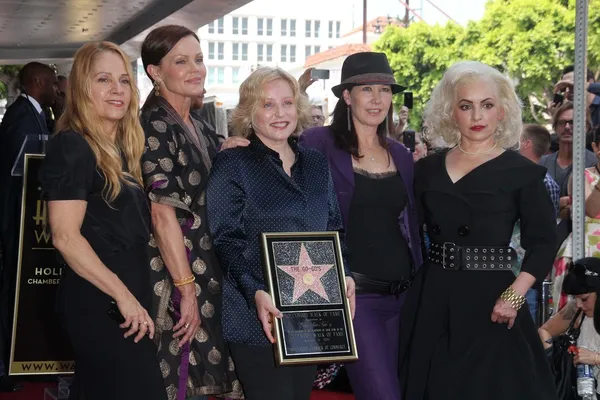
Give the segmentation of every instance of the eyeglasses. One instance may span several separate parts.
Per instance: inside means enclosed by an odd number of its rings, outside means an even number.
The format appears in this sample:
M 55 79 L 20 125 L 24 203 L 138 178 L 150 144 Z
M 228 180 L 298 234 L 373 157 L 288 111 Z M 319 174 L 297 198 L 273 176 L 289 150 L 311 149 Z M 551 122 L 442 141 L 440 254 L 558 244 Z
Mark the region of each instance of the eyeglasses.
M 573 120 L 559 120 L 556 125 L 558 126 L 556 127 L 564 128 L 568 123 L 572 128 L 573 126 Z

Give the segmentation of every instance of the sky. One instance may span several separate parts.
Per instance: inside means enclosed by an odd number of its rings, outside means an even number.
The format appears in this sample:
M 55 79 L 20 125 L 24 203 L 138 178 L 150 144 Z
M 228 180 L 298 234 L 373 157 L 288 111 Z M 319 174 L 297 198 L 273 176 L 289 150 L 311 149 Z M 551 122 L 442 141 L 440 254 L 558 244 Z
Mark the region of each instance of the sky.
M 461 24 L 465 24 L 470 20 L 479 20 L 483 15 L 485 4 L 488 0 L 409 0 L 409 7 L 414 10 L 427 22 L 431 24 L 439 23 L 444 24 L 450 20 L 430 4 L 433 3 L 451 17 L 452 19 Z M 370 20 L 379 16 L 404 17 L 405 8 L 399 0 L 367 0 L 367 16 Z M 353 3 L 354 13 L 354 22 L 355 26 L 362 25 L 362 20 L 363 0 L 349 0 Z M 407 0 L 402 0 L 405 4 Z

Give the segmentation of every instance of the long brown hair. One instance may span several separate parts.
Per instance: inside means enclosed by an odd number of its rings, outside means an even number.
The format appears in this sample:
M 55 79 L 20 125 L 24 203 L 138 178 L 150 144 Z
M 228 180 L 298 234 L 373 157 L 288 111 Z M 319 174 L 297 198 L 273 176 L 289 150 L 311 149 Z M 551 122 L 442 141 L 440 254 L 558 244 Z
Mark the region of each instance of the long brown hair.
M 139 94 L 137 88 L 134 84 L 134 77 L 130 62 L 126 54 L 116 44 L 105 41 L 98 41 L 85 44 L 76 52 L 70 75 L 66 98 L 65 110 L 57 123 L 56 132 L 72 130 L 81 134 L 90 146 L 96 157 L 97 168 L 105 176 L 105 185 L 102 196 L 109 203 L 115 200 L 122 188 L 123 183 L 130 185 L 142 185 L 141 158 L 144 151 L 144 134 L 139 119 Z M 126 115 L 118 123 L 116 139 L 114 143 L 104 130 L 102 122 L 93 106 L 91 95 L 92 66 L 97 57 L 103 52 L 113 52 L 121 57 L 130 78 L 131 98 Z M 128 172 L 123 172 L 121 152 L 125 160 Z

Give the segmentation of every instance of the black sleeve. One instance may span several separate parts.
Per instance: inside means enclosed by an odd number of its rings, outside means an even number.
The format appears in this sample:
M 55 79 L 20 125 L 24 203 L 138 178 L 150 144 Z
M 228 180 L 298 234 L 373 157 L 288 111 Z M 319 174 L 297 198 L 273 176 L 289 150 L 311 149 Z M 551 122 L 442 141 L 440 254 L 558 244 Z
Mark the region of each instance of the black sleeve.
M 66 131 L 55 135 L 48 143 L 44 164 L 40 172 L 40 178 L 42 185 L 44 198 L 49 201 L 62 200 L 87 200 L 93 188 L 94 176 L 96 172 L 96 161 L 95 156 L 89 145 L 82 135 L 72 131 Z
M 551 201 L 543 180 L 544 175 L 540 174 L 534 181 L 523 186 L 519 191 L 519 200 L 518 205 L 521 224 L 521 245 L 526 250 L 521 271 L 531 273 L 539 283 L 544 280 L 552 267 L 556 251 L 557 238 L 554 206 Z

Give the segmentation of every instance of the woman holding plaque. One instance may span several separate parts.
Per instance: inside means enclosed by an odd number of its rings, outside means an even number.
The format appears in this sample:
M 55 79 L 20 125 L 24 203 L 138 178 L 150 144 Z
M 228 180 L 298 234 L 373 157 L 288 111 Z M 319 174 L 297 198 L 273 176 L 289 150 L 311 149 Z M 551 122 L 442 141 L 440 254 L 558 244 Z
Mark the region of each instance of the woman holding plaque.
M 323 153 L 328 159 L 346 230 L 346 244 L 350 250 L 349 263 L 356 285 L 356 317 L 354 322 L 359 358 L 358 362 L 346 365 L 350 382 L 357 400 L 401 400 L 398 378 L 398 347 L 404 291 L 409 287 L 415 270 L 422 262 L 418 223 L 413 192 L 413 156 L 401 143 L 387 137 L 392 123 L 392 96 L 405 89 L 396 83 L 385 54 L 366 52 L 349 56 L 342 65 L 342 83 L 331 89 L 339 99 L 333 113 L 332 126 L 309 129 L 300 136 L 300 143 Z
M 555 211 L 544 183 L 546 170 L 509 149 L 518 144 L 522 130 L 521 105 L 511 80 L 492 67 L 478 62 L 459 62 L 448 69 L 434 91 L 424 114 L 427 139 L 448 143 L 451 148 L 425 158 L 417 163 L 415 175 L 415 197 L 431 243 L 427 261 L 419 271 L 405 301 L 400 340 L 403 393 L 404 399 L 509 400 L 548 400 L 557 399 L 552 375 L 525 300 L 526 291 L 537 281 L 543 280 L 551 269 L 556 247 Z M 521 226 L 521 244 L 526 251 L 517 279 L 512 270 L 518 262 L 516 252 L 508 246 L 517 219 Z
M 274 363 L 272 324 L 273 318 L 283 316 L 274 306 L 266 289 L 261 252 L 261 232 L 310 232 L 337 231 L 342 227 L 341 218 L 326 159 L 316 151 L 299 146 L 291 136 L 310 124 L 309 104 L 300 91 L 297 81 L 289 74 L 281 69 L 263 67 L 253 72 L 241 85 L 239 103 L 232 115 L 234 134 L 249 138 L 250 146 L 221 151 L 214 163 L 207 191 L 207 204 L 210 230 L 213 234 L 215 248 L 224 272 L 224 305 L 223 328 L 246 398 L 250 400 L 309 400 L 317 366 L 296 366 L 276 367 Z M 348 298 L 353 309 L 354 280 L 346 276 Z
M 169 396 L 181 400 L 191 396 L 225 394 L 231 398 L 241 398 L 241 389 L 223 339 L 221 326 L 222 276 L 207 227 L 205 191 L 213 159 L 217 153 L 218 140 L 214 130 L 190 112 L 192 102 L 203 96 L 206 71 L 198 37 L 190 30 L 182 26 L 168 25 L 153 30 L 143 41 L 141 52 L 144 67 L 155 88 L 144 105 L 141 119 L 146 138 L 146 151 L 142 158 L 142 172 L 146 190 L 150 199 L 154 232 L 150 241 L 151 258 L 149 265 L 154 293 L 153 313 L 156 320 L 157 341 L 159 345 L 158 356 Z
M 130 61 L 117 45 L 107 42 L 93 42 L 85 45 L 75 53 L 66 100 L 66 109 L 58 122 L 56 135 L 49 141 L 41 179 L 44 197 L 48 202 L 48 211 L 53 244 L 68 266 L 61 279 L 58 302 L 65 326 L 75 352 L 76 372 L 70 399 L 91 400 L 167 399 L 156 354 L 154 323 L 147 311 L 151 306 L 151 289 L 146 249 L 150 227 L 150 214 L 142 187 L 141 156 L 144 150 L 144 135 L 138 119 L 139 102 Z

